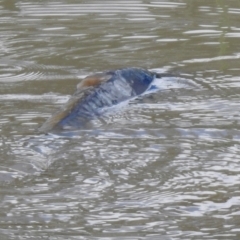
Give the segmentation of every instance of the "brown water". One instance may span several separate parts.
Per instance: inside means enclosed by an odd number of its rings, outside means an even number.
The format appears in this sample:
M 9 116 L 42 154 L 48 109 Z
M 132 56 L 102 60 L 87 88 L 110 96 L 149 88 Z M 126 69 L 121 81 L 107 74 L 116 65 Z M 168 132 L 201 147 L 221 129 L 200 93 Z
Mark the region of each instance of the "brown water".
M 154 1 L 146 0 L 110 1 L 106 0 L 88 1 L 61 0 L 57 1 L 9 0 L 0 0 L 0 134 L 0 239 L 49 239 L 54 240 L 77 239 L 156 239 L 165 240 L 240 239 L 240 125 L 239 105 L 240 96 L 240 2 L 236 0 L 222 1 L 196 0 Z M 40 135 L 35 131 L 45 120 L 67 100 L 82 77 L 92 73 L 127 66 L 134 66 L 173 72 L 197 83 L 199 87 L 186 89 L 182 87 L 167 91 L 161 91 L 129 105 L 104 119 L 95 122 L 92 129 L 83 130 L 73 138 L 51 135 Z

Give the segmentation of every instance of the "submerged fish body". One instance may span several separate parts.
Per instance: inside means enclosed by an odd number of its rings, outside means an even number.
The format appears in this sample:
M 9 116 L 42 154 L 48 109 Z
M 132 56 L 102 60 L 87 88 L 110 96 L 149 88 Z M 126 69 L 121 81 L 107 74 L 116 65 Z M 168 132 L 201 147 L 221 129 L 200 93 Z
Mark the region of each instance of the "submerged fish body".
M 124 101 L 129 100 L 144 93 L 151 85 L 157 74 L 140 68 L 126 68 L 113 71 L 110 71 L 89 76 L 82 80 L 77 86 L 77 90 L 62 109 L 47 120 L 39 130 L 42 132 L 46 132 L 55 129 L 75 129 L 83 127 L 86 122 L 100 115 L 103 108 L 111 107 Z

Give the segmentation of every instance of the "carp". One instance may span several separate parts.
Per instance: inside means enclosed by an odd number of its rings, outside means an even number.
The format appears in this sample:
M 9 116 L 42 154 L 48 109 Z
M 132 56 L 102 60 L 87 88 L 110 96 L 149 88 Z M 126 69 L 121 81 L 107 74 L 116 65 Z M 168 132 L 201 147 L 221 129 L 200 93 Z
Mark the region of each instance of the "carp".
M 77 86 L 77 90 L 63 107 L 49 118 L 39 129 L 40 132 L 46 132 L 57 129 L 78 129 L 84 126 L 85 123 L 101 115 L 103 109 L 113 106 L 125 101 L 130 100 L 146 92 L 150 87 L 155 78 L 160 78 L 166 74 L 152 72 L 141 68 L 126 68 L 94 74 L 83 79 Z

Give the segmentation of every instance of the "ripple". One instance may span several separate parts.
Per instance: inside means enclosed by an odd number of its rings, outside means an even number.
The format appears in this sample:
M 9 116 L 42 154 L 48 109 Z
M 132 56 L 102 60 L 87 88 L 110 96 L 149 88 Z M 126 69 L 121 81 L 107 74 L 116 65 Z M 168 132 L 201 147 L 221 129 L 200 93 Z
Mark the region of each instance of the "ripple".
M 188 60 L 184 60 L 183 63 L 203 63 L 215 61 L 228 60 L 234 59 L 238 59 L 240 58 L 240 54 L 238 53 L 233 54 L 235 55 L 227 56 L 221 56 L 210 58 L 194 59 Z
M 181 7 L 186 6 L 186 3 L 174 2 L 168 2 L 162 1 L 154 2 L 156 1 L 151 1 L 151 6 L 155 7 L 168 8 Z
M 46 93 L 48 94 L 38 95 L 20 94 L 4 94 L 0 95 L 0 101 L 4 101 L 8 100 L 15 101 L 30 101 L 45 102 L 49 102 L 49 100 L 54 102 L 58 104 L 62 104 L 66 102 L 67 101 L 69 97 L 65 96 L 61 96 L 54 94 L 50 93 Z
M 186 34 L 197 34 L 208 33 L 212 33 L 210 34 L 214 33 L 212 34 L 217 33 L 222 33 L 222 31 L 214 30 L 212 29 L 211 31 L 210 29 L 208 30 L 202 29 L 204 30 L 195 30 L 183 32 Z
M 8 63 L 0 64 L 0 82 L 4 83 L 15 82 L 27 81 L 38 80 L 42 80 L 52 78 L 58 78 L 62 79 L 67 77 L 66 75 L 64 76 L 59 76 L 59 71 L 61 71 L 61 67 L 57 66 L 39 64 L 35 64 L 32 62 L 20 62 L 15 61 L 7 60 Z M 63 72 L 67 71 L 67 66 L 65 71 L 64 69 Z M 70 74 L 68 74 L 69 78 Z M 54 75 L 55 72 L 55 77 Z
M 226 209 L 230 209 L 235 206 L 239 206 L 240 201 L 239 197 L 233 197 L 226 201 L 227 202 L 220 203 L 209 201 L 204 201 L 203 203 L 199 204 L 197 204 L 193 207 L 180 208 L 184 211 L 185 215 L 198 216 L 202 216 L 205 214 L 211 213 L 215 215 L 216 213 L 216 217 L 219 218 L 227 219 L 230 218 L 235 215 L 234 213 L 226 216 L 226 215 L 222 214 L 228 210 Z
M 23 14 L 35 16 L 49 16 L 47 15 L 55 16 L 62 15 L 60 16 L 67 15 L 78 15 L 93 13 L 109 13 L 110 10 L 112 14 L 113 13 L 118 13 L 122 12 L 127 13 L 135 13 L 133 12 L 142 13 L 146 13 L 147 8 L 142 3 L 141 5 L 141 1 L 117 1 L 113 3 L 112 2 L 98 3 L 100 4 L 95 3 L 89 4 L 86 3 L 82 4 L 60 4 L 56 2 L 52 2 L 45 7 L 45 6 L 38 4 L 22 4 L 20 5 Z

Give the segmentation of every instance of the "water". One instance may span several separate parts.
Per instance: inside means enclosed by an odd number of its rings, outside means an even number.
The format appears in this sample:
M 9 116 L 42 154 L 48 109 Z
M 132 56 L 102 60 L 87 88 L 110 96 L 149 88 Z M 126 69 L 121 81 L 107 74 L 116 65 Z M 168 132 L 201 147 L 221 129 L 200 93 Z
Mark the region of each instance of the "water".
M 192 239 L 240 239 L 240 202 L 239 131 L 240 71 L 239 65 L 240 5 L 238 0 L 220 1 L 152 1 L 148 0 L 110 1 L 75 1 L 71 0 L 49 1 L 26 1 L 0 0 L 1 35 L 0 40 L 0 198 L 0 239 L 49 239 L 53 240 L 78 239 L 159 239 L 163 240 Z M 141 67 L 162 72 L 169 71 L 186 79 L 186 83 L 173 82 L 164 89 L 120 107 L 111 114 L 92 122 L 92 126 L 79 132 L 71 137 L 64 135 L 45 135 L 37 133 L 37 128 L 55 111 L 63 105 L 74 91 L 81 78 L 95 72 L 131 66 Z

